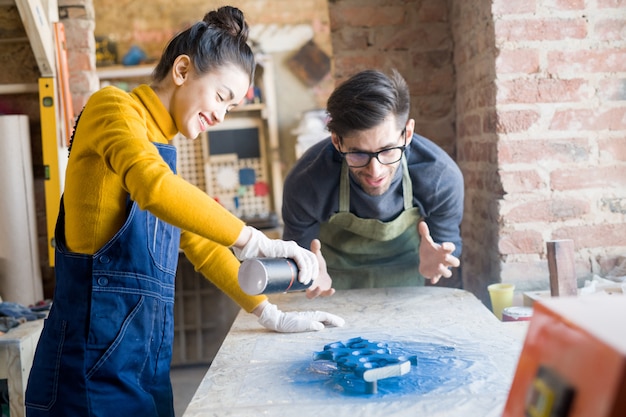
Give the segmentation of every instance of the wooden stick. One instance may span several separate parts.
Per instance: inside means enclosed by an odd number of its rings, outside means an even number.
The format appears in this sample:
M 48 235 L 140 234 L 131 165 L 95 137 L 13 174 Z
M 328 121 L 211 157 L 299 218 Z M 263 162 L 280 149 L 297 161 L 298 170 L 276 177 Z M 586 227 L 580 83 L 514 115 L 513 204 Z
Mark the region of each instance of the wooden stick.
M 556 240 L 547 242 L 547 254 L 549 270 L 550 288 L 552 297 L 565 296 L 573 296 L 577 295 L 577 282 L 575 270 L 574 255 L 574 244 L 573 240 Z

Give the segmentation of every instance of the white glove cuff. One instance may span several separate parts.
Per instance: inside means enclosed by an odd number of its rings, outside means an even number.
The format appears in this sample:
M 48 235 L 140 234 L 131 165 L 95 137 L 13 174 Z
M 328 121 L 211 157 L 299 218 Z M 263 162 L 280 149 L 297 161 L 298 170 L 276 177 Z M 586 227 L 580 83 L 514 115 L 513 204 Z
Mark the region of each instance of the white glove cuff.
M 259 317 L 258 322 L 264 327 L 270 330 L 277 331 L 278 329 L 278 323 L 282 313 L 275 304 L 267 303 Z
M 244 226 L 249 229 L 250 229 L 251 233 L 250 238 L 246 244 L 242 248 L 238 248 L 233 246 L 232 249 L 236 257 L 241 261 L 251 258 L 258 257 L 258 253 L 260 244 L 259 240 L 265 236 L 258 236 L 263 233 L 258 230 L 249 226 Z

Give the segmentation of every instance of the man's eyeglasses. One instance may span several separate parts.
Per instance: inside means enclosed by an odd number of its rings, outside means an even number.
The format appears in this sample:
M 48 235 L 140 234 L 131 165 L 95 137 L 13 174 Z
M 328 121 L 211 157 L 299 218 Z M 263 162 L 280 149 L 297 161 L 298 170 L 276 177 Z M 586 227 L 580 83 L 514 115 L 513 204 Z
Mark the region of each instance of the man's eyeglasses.
M 404 137 L 405 145 L 383 149 L 377 152 L 365 152 L 361 151 L 355 152 L 340 152 L 341 156 L 346 160 L 348 166 L 354 168 L 366 167 L 370 162 L 372 158 L 376 158 L 381 164 L 386 165 L 394 164 L 401 160 L 403 154 L 406 148 L 406 128 L 404 128 L 401 133 L 401 137 Z M 343 138 L 339 137 L 342 141 Z

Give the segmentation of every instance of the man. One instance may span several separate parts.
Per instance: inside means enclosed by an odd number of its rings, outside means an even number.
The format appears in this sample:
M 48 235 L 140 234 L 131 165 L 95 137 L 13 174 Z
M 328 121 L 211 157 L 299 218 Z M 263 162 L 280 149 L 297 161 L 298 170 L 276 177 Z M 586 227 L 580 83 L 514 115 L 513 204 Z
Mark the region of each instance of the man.
M 439 147 L 429 140 L 414 133 L 415 121 L 409 118 L 410 94 L 406 82 L 396 70 L 389 76 L 374 70 L 366 70 L 355 75 L 340 85 L 331 95 L 327 104 L 329 137 L 314 145 L 298 160 L 286 178 L 283 196 L 284 239 L 294 240 L 307 249 L 317 237 L 321 241 L 323 254 L 335 289 L 420 285 L 428 278 L 434 284 L 442 277 L 452 277 L 451 267 L 458 267 L 462 247 L 460 233 L 463 208 L 464 188 L 462 173 L 452 159 Z

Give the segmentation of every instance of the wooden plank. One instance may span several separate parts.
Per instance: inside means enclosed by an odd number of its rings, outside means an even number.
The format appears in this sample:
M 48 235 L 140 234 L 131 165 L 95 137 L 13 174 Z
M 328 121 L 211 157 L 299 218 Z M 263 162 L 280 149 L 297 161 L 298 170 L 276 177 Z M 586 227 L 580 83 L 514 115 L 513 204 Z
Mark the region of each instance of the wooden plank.
M 54 46 L 54 40 L 47 8 L 42 4 L 41 0 L 15 0 L 16 4 L 27 34 L 42 77 L 54 77 L 56 73 Z
M 273 202 L 273 208 L 280 222 L 282 215 L 283 177 L 282 168 L 282 164 L 280 154 L 280 146 L 277 119 L 277 109 L 275 91 L 275 82 L 273 62 L 272 58 L 268 55 L 260 55 L 256 57 L 258 63 L 263 69 L 263 90 L 265 105 L 263 116 L 267 123 L 268 135 L 266 147 L 267 146 L 270 169 L 271 186 Z
M 67 49 L 65 32 L 63 23 L 57 22 L 53 24 L 55 36 L 56 54 L 58 69 L 58 78 L 60 105 L 58 109 L 60 113 L 64 130 L 65 145 L 69 147 L 74 123 L 74 114 L 73 105 L 69 82 L 69 71 L 67 55 Z
M 8 385 L 10 417 L 25 417 L 25 412 L 24 399 L 28 376 L 31 370 L 35 351 L 43 326 L 43 320 L 35 320 L 20 325 L 12 329 L 4 335 L 0 335 L 0 379 L 6 379 Z
M 573 296 L 577 295 L 577 284 L 574 259 L 574 244 L 573 240 L 554 240 L 547 242 L 547 254 L 549 270 L 550 290 L 552 296 Z

